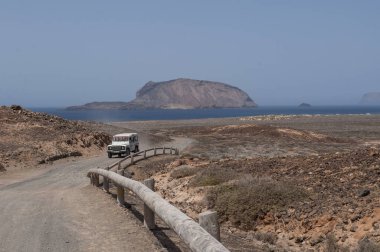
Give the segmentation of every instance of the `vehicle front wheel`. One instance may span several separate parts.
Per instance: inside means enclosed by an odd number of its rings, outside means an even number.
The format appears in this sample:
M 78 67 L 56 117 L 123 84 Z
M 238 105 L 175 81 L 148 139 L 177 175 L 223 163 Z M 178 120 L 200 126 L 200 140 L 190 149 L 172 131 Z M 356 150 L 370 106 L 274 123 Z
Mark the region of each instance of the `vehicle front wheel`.
M 126 156 L 129 156 L 130 155 L 130 151 L 129 147 L 126 151 Z
M 135 146 L 135 153 L 139 152 L 139 146 Z
M 108 153 L 108 158 L 112 158 L 112 154 L 110 153 Z

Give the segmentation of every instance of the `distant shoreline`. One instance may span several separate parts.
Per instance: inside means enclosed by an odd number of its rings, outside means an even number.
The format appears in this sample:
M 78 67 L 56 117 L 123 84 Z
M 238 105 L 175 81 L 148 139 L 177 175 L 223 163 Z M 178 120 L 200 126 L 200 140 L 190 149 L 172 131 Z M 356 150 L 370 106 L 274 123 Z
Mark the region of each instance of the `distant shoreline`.
M 315 106 L 308 108 L 301 108 L 294 106 L 260 106 L 255 108 L 212 109 L 170 110 L 155 109 L 147 110 L 100 110 L 78 111 L 67 111 L 61 108 L 29 108 L 35 112 L 42 112 L 58 116 L 70 120 L 92 121 L 103 122 L 138 121 L 174 120 L 197 119 L 219 118 L 261 116 L 289 116 L 312 115 L 363 115 L 380 114 L 380 106 L 322 106 Z
M 135 123 L 150 122 L 150 123 L 155 122 L 166 121 L 164 122 L 176 121 L 180 122 L 181 121 L 195 121 L 218 120 L 228 120 L 251 121 L 260 121 L 283 120 L 299 119 L 310 118 L 320 118 L 324 117 L 328 118 L 341 117 L 380 117 L 380 113 L 378 114 L 367 114 L 297 114 L 293 115 L 289 114 L 275 114 L 263 115 L 236 117 L 230 117 L 208 118 L 201 118 L 187 119 L 165 120 L 152 120 L 130 121 L 113 121 L 108 124 L 115 124 L 129 122 Z

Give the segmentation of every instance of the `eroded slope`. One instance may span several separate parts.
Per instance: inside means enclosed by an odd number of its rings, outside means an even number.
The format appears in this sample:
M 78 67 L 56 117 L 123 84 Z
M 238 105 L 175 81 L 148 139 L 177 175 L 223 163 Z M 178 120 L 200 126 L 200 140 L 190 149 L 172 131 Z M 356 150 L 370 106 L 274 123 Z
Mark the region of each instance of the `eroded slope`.
M 91 155 L 98 152 L 103 149 L 110 140 L 110 136 L 105 133 L 97 131 L 84 122 L 69 121 L 58 117 L 45 114 L 28 111 L 18 106 L 6 107 L 0 107 L 0 162 L 5 168 L 9 167 L 32 164 L 43 163 L 71 156 Z

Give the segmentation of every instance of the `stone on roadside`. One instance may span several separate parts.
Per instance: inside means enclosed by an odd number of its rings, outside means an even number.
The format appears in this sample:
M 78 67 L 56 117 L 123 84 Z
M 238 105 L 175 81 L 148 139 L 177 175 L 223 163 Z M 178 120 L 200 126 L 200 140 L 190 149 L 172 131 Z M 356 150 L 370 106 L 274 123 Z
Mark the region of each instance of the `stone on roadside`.
M 351 225 L 350 231 L 352 232 L 356 232 L 358 228 L 358 226 L 354 225 L 352 227 Z
M 313 246 L 317 245 L 317 244 L 322 242 L 324 239 L 325 238 L 321 235 L 317 235 L 317 236 L 312 237 L 310 241 L 310 245 Z
M 366 190 L 368 189 L 361 191 L 359 195 L 359 197 L 364 197 L 369 195 L 370 194 L 370 190 Z

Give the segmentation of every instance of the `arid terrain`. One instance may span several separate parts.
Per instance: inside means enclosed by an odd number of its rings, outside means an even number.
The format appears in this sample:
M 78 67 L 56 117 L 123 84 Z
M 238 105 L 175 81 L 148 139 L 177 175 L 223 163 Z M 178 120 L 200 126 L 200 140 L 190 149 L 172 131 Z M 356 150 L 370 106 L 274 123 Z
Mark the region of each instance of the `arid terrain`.
M 119 127 L 135 128 L 159 135 L 175 136 L 194 139 L 192 144 L 182 152 L 178 159 L 169 158 L 158 160 L 154 163 L 145 161 L 128 168 L 137 180 L 152 176 L 157 180 L 157 188 L 160 194 L 193 218 L 197 218 L 198 214 L 208 209 L 214 209 L 218 211 L 222 225 L 222 241 L 232 251 L 380 251 L 380 191 L 378 186 L 380 178 L 380 116 L 353 115 L 351 116 L 273 116 L 196 120 L 116 123 Z
M 110 136 L 102 131 L 92 129 L 92 125 L 82 122 L 68 121 L 58 117 L 40 113 L 35 113 L 24 109 L 19 106 L 6 107 L 4 106 L 0 108 L 0 136 L 1 140 L 0 145 L 0 164 L 7 169 L 8 167 L 13 168 L 17 166 L 25 167 L 29 165 L 41 164 L 71 156 L 88 156 L 93 155 L 103 149 L 110 141 Z
M 110 143 L 112 134 L 123 132 L 128 130 L 124 128 L 118 128 L 113 126 L 92 122 L 73 121 L 65 120 L 59 117 L 46 114 L 33 112 L 16 105 L 11 107 L 0 106 L 0 171 L 22 169 L 28 170 L 32 166 L 48 163 L 57 160 L 75 156 L 83 156 L 87 157 L 97 155 L 103 152 L 105 147 Z M 142 145 L 143 146 L 166 140 L 170 138 L 150 135 L 144 135 Z
M 0 167 L 0 251 L 37 251 L 163 251 L 164 246 L 176 248 L 168 237 L 159 232 L 153 233 L 144 228 L 141 222 L 134 213 L 125 208 L 118 207 L 113 197 L 90 186 L 87 176 L 87 171 L 92 168 L 103 168 L 113 163 L 116 159 L 109 159 L 105 154 L 105 144 L 110 140 L 110 135 L 131 130 L 95 123 L 68 121 L 57 117 L 44 114 L 31 112 L 18 106 L 11 107 L 1 107 L 0 111 L 1 129 L 0 141 L 2 148 L 0 158 L 5 165 Z M 140 137 L 141 148 L 149 148 L 156 145 L 162 146 L 168 138 L 164 137 L 158 137 L 141 133 Z M 80 153 L 72 156 L 71 152 Z M 183 143 L 179 140 L 179 147 Z M 74 141 L 68 144 L 67 140 Z
M 108 195 L 88 185 L 87 169 L 104 167 L 116 161 L 106 157 L 104 148 L 111 134 L 134 131 L 140 133 L 141 149 L 157 146 L 172 146 L 180 149 L 180 156 L 159 156 L 139 162 L 126 168 L 133 179 L 142 180 L 151 177 L 156 179 L 156 191 L 166 199 L 196 220 L 199 213 L 212 208 L 218 212 L 221 225 L 221 236 L 223 244 L 232 251 L 380 251 L 380 190 L 378 186 L 380 179 L 380 115 L 316 116 L 270 116 L 193 120 L 128 122 L 106 124 L 68 121 L 52 116 L 30 112 L 18 107 L 7 108 L 1 107 L 1 116 L 0 193 L 0 222 L 0 251 L 118 251 L 132 248 L 137 251 L 162 251 L 163 247 L 170 251 L 189 251 L 182 241 L 159 220 L 157 229 L 151 233 L 145 230 L 141 221 L 142 203 L 131 194 L 126 195 L 130 208 L 122 209 L 115 204 L 114 195 Z

